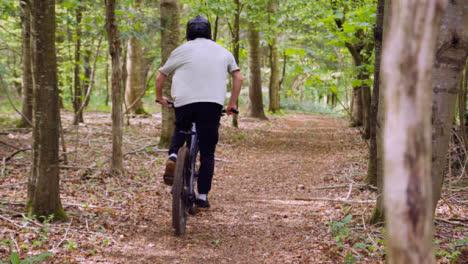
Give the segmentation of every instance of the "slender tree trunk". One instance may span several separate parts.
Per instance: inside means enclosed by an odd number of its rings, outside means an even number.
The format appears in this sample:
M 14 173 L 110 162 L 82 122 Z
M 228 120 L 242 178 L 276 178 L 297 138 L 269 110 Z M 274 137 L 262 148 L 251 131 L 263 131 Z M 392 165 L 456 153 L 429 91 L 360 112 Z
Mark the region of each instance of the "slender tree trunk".
M 131 37 L 128 41 L 127 64 L 126 62 L 127 70 L 127 77 L 126 82 L 125 97 L 126 105 L 129 106 L 133 104 L 138 99 L 144 88 L 144 81 L 142 78 L 142 47 L 140 41 L 134 37 Z M 143 108 L 143 104 L 140 99 L 130 111 L 130 113 L 137 114 L 143 114 L 147 112 Z
M 234 16 L 234 22 L 232 35 L 233 39 L 233 55 L 235 59 L 238 66 L 240 67 L 239 55 L 240 45 L 240 18 L 241 8 L 239 0 L 234 0 L 235 5 L 236 9 L 236 12 Z M 238 115 L 232 115 L 232 126 L 237 128 L 238 126 Z M 236 103 L 238 108 L 238 100 Z
M 30 4 L 24 1 L 20 1 L 20 6 L 23 12 L 22 19 L 22 68 L 23 72 L 22 77 L 22 117 L 17 127 L 30 127 L 29 122 L 32 122 L 33 112 L 33 79 L 31 67 L 32 67 L 31 63 L 31 17 Z
M 276 12 L 278 8 L 278 4 L 277 0 L 269 0 L 268 5 L 269 3 L 268 9 L 270 16 L 269 18 L 270 22 L 270 28 L 273 32 L 270 47 L 270 54 L 269 58 L 270 62 L 270 72 L 269 95 L 269 111 L 274 112 L 278 111 L 280 108 L 280 92 L 279 59 L 277 41 L 276 24 L 271 21 Z
M 428 89 L 431 85 L 435 46 L 440 26 L 440 20 L 445 6 L 444 1 L 436 0 L 393 0 L 392 5 L 392 17 L 388 37 L 384 48 L 382 70 L 386 96 L 386 112 L 384 156 L 385 158 L 384 199 L 386 215 L 388 259 L 389 264 L 434 263 L 433 240 L 433 223 L 431 177 L 431 93 Z
M 127 75 L 126 83 L 125 96 L 126 105 L 130 106 L 136 103 L 130 111 L 130 113 L 137 114 L 147 114 L 143 107 L 143 104 L 139 97 L 143 91 L 145 83 L 145 81 L 142 77 L 143 67 L 143 50 L 142 45 L 140 40 L 133 36 L 127 41 L 127 61 L 126 65 Z M 136 0 L 133 8 L 132 8 L 137 15 L 140 11 L 141 5 L 141 0 Z M 134 100 L 138 100 L 137 104 Z
M 179 4 L 178 0 L 161 0 L 160 6 L 161 12 L 161 37 L 162 59 L 162 63 L 165 63 L 173 50 L 178 47 L 180 34 L 179 29 L 179 23 L 180 17 Z M 173 132 L 175 127 L 174 124 L 175 118 L 174 111 L 166 107 L 162 107 L 162 125 L 160 141 L 158 145 L 161 148 L 168 148 L 170 144 Z M 171 74 L 164 84 L 163 89 L 163 97 L 171 98 L 170 94 L 172 82 L 172 76 Z
M 352 102 L 353 100 L 352 109 L 352 127 L 357 127 L 362 126 L 363 115 L 362 110 L 363 110 L 362 101 L 362 87 L 360 86 L 356 86 L 358 87 L 353 87 L 352 92 Z
M 468 2 L 465 0 L 451 0 L 448 5 L 445 13 L 443 17 L 438 40 L 434 67 L 433 72 L 433 83 L 432 88 L 433 92 L 432 111 L 432 166 L 433 202 L 432 207 L 434 211 L 438 201 L 440 199 L 447 160 L 446 156 L 448 151 L 453 121 L 455 114 L 455 108 L 458 92 L 458 87 L 468 55 L 468 16 Z
M 75 115 L 76 115 L 82 103 L 82 93 L 80 77 L 81 43 L 81 38 L 82 34 L 81 29 L 82 12 L 82 8 L 78 7 L 76 11 L 76 31 L 75 50 L 75 54 L 74 77 L 74 88 L 73 103 L 74 111 Z M 74 125 L 84 122 L 82 111 L 78 116 Z
M 219 20 L 219 16 L 217 15 L 216 14 L 214 26 L 213 36 L 212 40 L 216 42 L 217 41 L 218 33 Z
M 91 55 L 91 49 L 89 49 L 85 51 L 84 62 L 84 79 L 82 87 L 82 96 L 85 97 L 86 95 L 86 91 L 90 84 L 91 78 L 91 67 L 90 63 Z M 86 104 L 87 107 L 89 103 L 89 99 L 88 102 Z
M 106 90 L 105 105 L 107 106 L 109 102 L 109 66 L 111 66 L 107 63 L 106 62 L 105 76 Z
M 57 67 L 55 44 L 55 0 L 33 0 L 31 8 L 32 24 L 33 69 L 35 89 L 34 100 L 34 108 L 33 149 L 31 173 L 28 185 L 28 195 L 26 209 L 28 216 L 47 217 L 53 213 L 55 219 L 67 218 L 62 206 L 60 200 L 59 181 L 59 160 L 58 156 L 59 148 L 59 129 L 60 111 L 58 104 Z
M 379 88 L 378 101 L 377 119 L 376 130 L 377 156 L 376 171 L 377 193 L 376 205 L 374 209 L 373 214 L 369 222 L 373 224 L 380 223 L 384 221 L 384 194 L 383 196 L 384 188 L 384 136 L 385 114 L 386 110 L 385 103 L 385 85 L 381 80 Z M 383 32 L 382 51 L 385 47 L 385 41 L 388 37 L 389 26 L 390 22 L 391 7 L 394 0 L 385 0 L 384 5 Z M 383 63 L 381 61 L 380 66 L 381 68 Z
M 263 107 L 262 84 L 261 80 L 260 57 L 260 45 L 259 32 L 255 23 L 249 21 L 248 36 L 249 52 L 248 56 L 249 70 L 249 116 L 261 119 L 267 119 L 264 113 Z
M 376 170 L 378 161 L 377 141 L 376 137 L 377 121 L 377 116 L 379 101 L 380 74 L 381 54 L 382 49 L 383 29 L 384 12 L 385 4 L 385 0 L 378 0 L 377 7 L 377 12 L 376 25 L 374 29 L 375 56 L 374 71 L 374 78 L 373 89 L 369 122 L 370 120 L 370 125 L 369 129 L 370 135 L 369 158 L 368 169 L 365 180 L 366 183 L 376 186 L 377 184 L 377 174 Z
M 122 175 L 124 172 L 122 145 L 122 127 L 123 123 L 122 112 L 122 105 L 121 82 L 122 75 L 120 62 L 121 52 L 121 44 L 115 16 L 115 10 L 116 4 L 115 0 L 106 0 L 106 29 L 108 34 L 109 50 L 112 60 L 112 73 L 111 77 L 112 105 L 112 162 L 110 172 L 113 175 Z
M 465 68 L 464 77 L 462 82 L 460 82 L 459 99 L 458 97 L 459 109 L 460 130 L 464 143 L 465 149 L 468 150 L 468 141 L 467 128 L 465 120 L 465 116 L 467 111 L 467 106 L 466 102 L 467 98 L 468 80 L 468 59 L 465 65 L 465 66 Z

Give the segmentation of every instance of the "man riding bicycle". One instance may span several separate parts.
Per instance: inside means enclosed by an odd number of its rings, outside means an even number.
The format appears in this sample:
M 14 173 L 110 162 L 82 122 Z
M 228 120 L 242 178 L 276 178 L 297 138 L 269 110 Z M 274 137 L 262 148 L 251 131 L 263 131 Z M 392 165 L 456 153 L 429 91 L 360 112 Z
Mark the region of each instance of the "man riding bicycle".
M 171 186 L 174 178 L 175 165 L 178 150 L 185 142 L 186 136 L 179 131 L 190 131 L 192 123 L 195 123 L 199 140 L 200 158 L 200 166 L 198 178 L 198 194 L 194 204 L 200 208 L 210 208 L 207 196 L 210 190 L 214 171 L 214 154 L 218 139 L 218 130 L 220 122 L 221 112 L 225 100 L 227 79 L 226 78 L 227 73 L 231 74 L 233 78 L 232 93 L 226 109 L 227 114 L 231 115 L 231 110 L 237 110 L 236 103 L 241 89 L 243 78 L 241 73 L 232 54 L 220 45 L 211 40 L 211 27 L 209 22 L 205 17 L 197 16 L 188 21 L 186 35 L 186 43 L 173 50 L 167 61 L 160 71 L 156 79 L 156 101 L 170 108 L 167 98 L 162 96 L 163 84 L 168 75 L 175 71 L 172 82 L 171 95 L 174 99 L 175 114 L 176 118 L 174 131 L 169 151 L 169 156 L 163 177 L 164 183 Z

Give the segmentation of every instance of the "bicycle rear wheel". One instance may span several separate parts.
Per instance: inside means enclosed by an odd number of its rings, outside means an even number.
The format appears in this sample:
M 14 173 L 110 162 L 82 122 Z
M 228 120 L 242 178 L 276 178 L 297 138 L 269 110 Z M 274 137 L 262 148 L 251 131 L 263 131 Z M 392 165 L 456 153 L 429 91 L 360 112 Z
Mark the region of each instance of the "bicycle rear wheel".
M 189 159 L 189 152 L 186 146 L 180 148 L 178 154 L 175 171 L 172 194 L 173 198 L 172 203 L 172 218 L 173 226 L 175 229 L 175 233 L 178 237 L 184 235 L 185 231 L 187 211 L 186 200 L 187 191 L 186 188 L 187 184 L 186 183 L 187 176 L 189 173 L 190 164 Z

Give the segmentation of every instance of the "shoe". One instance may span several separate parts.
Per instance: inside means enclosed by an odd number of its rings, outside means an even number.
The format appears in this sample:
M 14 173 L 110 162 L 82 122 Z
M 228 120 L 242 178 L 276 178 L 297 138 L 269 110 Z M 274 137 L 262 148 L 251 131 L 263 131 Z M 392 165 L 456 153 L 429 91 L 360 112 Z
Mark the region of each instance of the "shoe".
M 166 167 L 163 176 L 164 183 L 167 185 L 172 186 L 174 178 L 176 162 L 172 160 L 168 160 L 166 163 Z
M 195 201 L 195 204 L 196 208 L 202 210 L 210 208 L 210 202 L 209 204 L 208 199 L 206 200 L 198 199 L 198 197 Z

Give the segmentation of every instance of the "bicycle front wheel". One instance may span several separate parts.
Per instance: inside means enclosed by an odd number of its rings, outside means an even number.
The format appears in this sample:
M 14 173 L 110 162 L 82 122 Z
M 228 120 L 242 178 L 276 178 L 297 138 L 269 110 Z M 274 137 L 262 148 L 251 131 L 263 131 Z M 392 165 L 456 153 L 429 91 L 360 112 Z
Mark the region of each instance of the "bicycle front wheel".
M 175 233 L 178 237 L 184 235 L 185 231 L 187 211 L 186 200 L 187 191 L 186 188 L 186 177 L 190 172 L 189 152 L 186 146 L 179 149 L 178 156 L 176 164 L 172 193 L 173 198 L 172 203 L 172 218 L 173 226 L 175 229 Z

